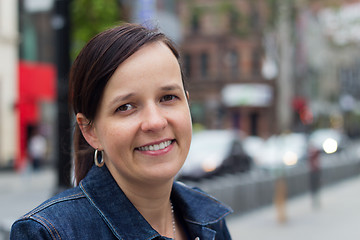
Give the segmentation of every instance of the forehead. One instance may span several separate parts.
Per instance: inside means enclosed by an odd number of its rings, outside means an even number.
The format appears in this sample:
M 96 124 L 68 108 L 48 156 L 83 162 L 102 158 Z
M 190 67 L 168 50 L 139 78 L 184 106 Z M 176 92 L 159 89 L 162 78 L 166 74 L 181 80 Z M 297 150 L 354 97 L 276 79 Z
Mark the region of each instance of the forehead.
M 155 43 L 147 44 L 142 47 L 121 64 L 118 67 L 108 82 L 104 90 L 104 97 L 106 98 L 110 95 L 125 93 L 129 91 L 140 91 L 144 92 L 148 89 L 153 89 L 154 86 L 163 86 L 166 84 L 179 84 L 182 88 L 182 80 L 180 67 L 177 59 L 169 47 L 164 42 L 153 42 Z
M 146 66 L 139 64 L 142 63 L 152 63 L 152 65 L 154 65 L 159 62 L 163 60 L 173 62 L 177 62 L 177 60 L 175 56 L 169 47 L 164 43 L 160 41 L 150 43 L 143 46 L 137 51 L 134 53 L 127 59 L 121 64 L 118 67 L 116 71 L 120 71 L 130 67 L 139 68 L 145 67 Z
M 124 78 L 130 78 L 134 80 L 144 80 L 144 78 L 150 78 L 157 74 L 157 75 L 168 74 L 175 72 L 180 72 L 179 64 L 174 54 L 166 44 L 162 42 L 155 42 L 150 44 L 146 44 L 122 63 L 118 67 L 115 71 L 113 75 L 110 79 L 110 81 L 115 78 L 120 78 L 123 80 L 127 80 Z

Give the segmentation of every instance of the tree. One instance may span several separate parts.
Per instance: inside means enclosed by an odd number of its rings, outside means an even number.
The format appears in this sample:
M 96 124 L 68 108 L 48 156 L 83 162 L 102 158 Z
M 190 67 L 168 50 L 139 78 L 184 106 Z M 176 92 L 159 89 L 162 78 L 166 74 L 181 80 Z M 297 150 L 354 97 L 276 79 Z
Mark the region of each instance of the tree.
M 119 0 L 72 0 L 70 5 L 71 17 L 71 40 L 72 44 L 71 49 L 71 56 L 73 60 L 77 55 L 83 46 L 94 36 L 98 33 L 117 24 L 121 23 L 121 6 Z

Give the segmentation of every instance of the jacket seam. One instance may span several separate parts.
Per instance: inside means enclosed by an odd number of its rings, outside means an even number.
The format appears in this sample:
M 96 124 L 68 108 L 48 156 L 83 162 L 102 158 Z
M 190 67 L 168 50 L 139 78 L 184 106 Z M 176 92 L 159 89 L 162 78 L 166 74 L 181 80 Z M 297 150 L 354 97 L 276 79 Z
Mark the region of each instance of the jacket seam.
M 147 240 L 149 240 L 154 239 L 154 238 L 159 236 L 159 234 L 154 234 L 154 235 L 146 239 Z
M 50 222 L 46 219 L 40 216 L 35 216 L 35 215 L 30 218 L 34 219 L 36 221 L 40 222 L 49 232 L 53 239 L 57 239 L 53 232 L 51 228 L 52 226 L 53 229 L 54 231 L 58 237 L 58 239 L 62 239 L 59 234 L 58 232 L 51 222 Z M 48 223 L 51 225 L 51 227 L 49 225 L 47 224 Z M 47 222 L 47 223 L 46 223 L 43 221 L 46 221 Z
M 80 193 L 75 194 L 60 198 L 55 199 L 49 202 L 42 204 L 31 211 L 22 217 L 24 218 L 29 217 L 46 208 L 50 206 L 59 202 L 76 199 L 77 198 L 82 197 L 80 196 L 84 197 L 83 193 L 80 192 Z

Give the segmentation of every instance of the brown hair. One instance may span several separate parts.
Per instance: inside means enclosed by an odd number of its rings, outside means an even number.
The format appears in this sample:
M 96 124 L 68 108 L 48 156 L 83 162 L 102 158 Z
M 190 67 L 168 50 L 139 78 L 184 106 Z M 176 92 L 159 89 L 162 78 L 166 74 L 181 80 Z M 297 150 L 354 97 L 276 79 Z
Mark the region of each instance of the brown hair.
M 75 114 L 82 113 L 89 121 L 89 125 L 94 120 L 105 86 L 119 65 L 146 44 L 158 41 L 164 42 L 171 50 L 177 59 L 179 59 L 179 54 L 172 41 L 163 34 L 155 30 L 149 29 L 140 25 L 127 23 L 113 28 L 100 33 L 90 40 L 81 51 L 75 60 L 70 71 L 69 90 L 69 98 L 70 104 Z M 75 183 L 78 184 L 87 174 L 93 164 L 93 159 L 94 149 L 88 144 L 83 136 L 77 123 L 76 122 L 75 128 L 73 146 L 74 144 Z

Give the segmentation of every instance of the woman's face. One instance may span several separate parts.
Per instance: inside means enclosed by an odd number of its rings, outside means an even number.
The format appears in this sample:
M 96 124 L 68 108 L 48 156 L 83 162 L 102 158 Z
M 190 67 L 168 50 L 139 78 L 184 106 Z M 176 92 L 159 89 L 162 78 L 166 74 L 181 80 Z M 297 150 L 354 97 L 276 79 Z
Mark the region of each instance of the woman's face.
M 180 68 L 177 60 L 169 48 L 162 41 L 144 46 L 119 66 L 105 87 L 103 95 L 97 114 L 90 131 L 91 137 L 90 144 L 94 147 L 104 151 L 103 155 L 106 164 L 117 182 L 128 181 L 132 183 L 145 182 L 149 183 L 173 179 L 182 166 L 187 156 L 191 140 L 191 120 L 186 93 L 184 92 Z

